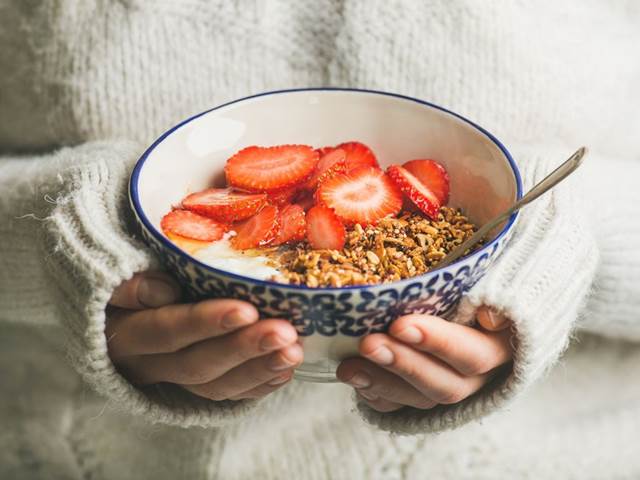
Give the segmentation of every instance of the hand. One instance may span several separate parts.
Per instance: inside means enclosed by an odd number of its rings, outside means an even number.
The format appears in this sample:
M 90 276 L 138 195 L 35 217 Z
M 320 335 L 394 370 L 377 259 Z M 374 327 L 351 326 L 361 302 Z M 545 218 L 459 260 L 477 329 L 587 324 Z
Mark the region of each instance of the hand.
M 491 379 L 494 369 L 509 362 L 512 358 L 510 322 L 501 315 L 483 306 L 478 312 L 477 317 L 480 329 L 455 324 L 434 316 L 413 314 L 399 318 L 391 324 L 388 334 L 370 334 L 360 342 L 359 351 L 362 357 L 347 359 L 338 368 L 337 375 L 340 380 L 356 388 L 357 395 L 374 409 L 381 412 L 389 412 L 408 406 L 420 409 L 428 409 L 440 404 L 451 404 L 459 402 L 477 391 Z
M 213 400 L 258 398 L 273 392 L 291 379 L 294 370 L 303 360 L 302 348 L 297 342 L 297 331 L 288 321 L 276 319 L 259 320 L 258 312 L 251 304 L 235 300 L 208 300 L 191 304 L 173 304 L 180 296 L 179 288 L 168 275 L 156 272 L 144 272 L 123 283 L 113 293 L 107 311 L 106 333 L 110 358 L 122 374 L 135 384 L 144 385 L 167 382 L 176 384 L 197 395 Z

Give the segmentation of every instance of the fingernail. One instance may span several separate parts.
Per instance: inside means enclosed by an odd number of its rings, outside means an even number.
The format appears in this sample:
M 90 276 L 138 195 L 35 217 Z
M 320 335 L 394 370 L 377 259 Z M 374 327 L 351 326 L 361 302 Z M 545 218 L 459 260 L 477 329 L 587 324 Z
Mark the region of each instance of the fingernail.
M 381 365 L 389 365 L 393 363 L 394 359 L 394 355 L 388 347 L 384 346 L 380 346 L 380 347 L 371 353 L 364 355 L 368 358 L 377 363 Z
M 346 383 L 356 388 L 366 388 L 371 385 L 371 381 L 370 377 L 366 374 L 359 372 L 355 374 L 349 379 Z
M 358 393 L 364 398 L 371 401 L 374 401 L 378 399 L 378 396 L 375 395 L 369 392 L 365 392 L 359 391 Z
M 491 310 L 493 309 L 488 308 L 487 310 L 486 308 L 487 319 L 491 326 L 495 328 L 495 327 L 499 326 L 498 318 L 496 314 Z
M 269 359 L 267 365 L 270 370 L 275 371 L 279 371 L 288 369 L 295 365 L 295 361 L 294 363 L 280 352 L 278 352 Z
M 243 310 L 239 309 L 234 309 L 225 314 L 222 320 L 222 325 L 225 329 L 229 329 L 238 328 L 246 325 L 250 323 L 251 319 Z
M 421 331 L 415 327 L 411 326 L 402 330 L 398 333 L 393 336 L 404 342 L 412 344 L 416 344 L 423 341 L 423 335 Z
M 272 333 L 267 335 L 261 340 L 260 345 L 261 350 L 272 350 L 286 345 L 289 343 L 285 337 L 284 339 L 281 335 Z
M 142 304 L 148 307 L 158 307 L 172 303 L 178 299 L 178 294 L 173 286 L 163 280 L 152 278 L 143 278 L 138 285 L 138 301 Z
M 284 376 L 277 377 L 274 379 L 268 382 L 267 384 L 273 386 L 282 384 L 288 381 L 291 377 L 290 375 L 282 375 Z

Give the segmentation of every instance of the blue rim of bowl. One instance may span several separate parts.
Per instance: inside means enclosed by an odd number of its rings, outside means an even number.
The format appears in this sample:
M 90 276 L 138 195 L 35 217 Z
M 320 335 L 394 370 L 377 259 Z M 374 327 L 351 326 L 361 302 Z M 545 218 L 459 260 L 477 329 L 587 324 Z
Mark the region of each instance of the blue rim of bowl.
M 270 91 L 252 95 L 228 102 L 197 114 L 172 127 L 160 136 L 142 155 L 138 160 L 131 174 L 129 184 L 129 197 L 136 214 L 148 230 L 167 248 L 187 258 L 204 269 L 219 275 L 227 276 L 239 280 L 273 287 L 305 290 L 310 289 L 316 291 L 336 291 L 369 289 L 383 286 L 388 288 L 394 285 L 425 277 L 444 269 L 448 269 L 458 264 L 463 260 L 475 257 L 487 251 L 506 235 L 517 219 L 519 212 L 512 214 L 507 223 L 496 237 L 490 242 L 481 248 L 441 269 L 436 268 L 418 276 L 378 285 L 362 285 L 339 287 L 326 287 L 312 288 L 305 285 L 295 285 L 266 280 L 262 280 L 219 269 L 203 263 L 175 245 L 153 226 L 145 214 L 140 204 L 137 184 L 141 170 L 150 153 L 169 135 L 186 124 L 206 114 L 243 101 L 266 96 L 290 93 L 331 91 L 361 93 L 381 95 L 406 100 L 436 109 L 458 118 L 483 134 L 499 148 L 508 160 L 516 181 L 516 200 L 522 198 L 522 183 L 519 170 L 509 151 L 494 135 L 472 121 L 448 109 L 423 100 L 400 94 L 375 90 L 338 87 L 310 87 Z

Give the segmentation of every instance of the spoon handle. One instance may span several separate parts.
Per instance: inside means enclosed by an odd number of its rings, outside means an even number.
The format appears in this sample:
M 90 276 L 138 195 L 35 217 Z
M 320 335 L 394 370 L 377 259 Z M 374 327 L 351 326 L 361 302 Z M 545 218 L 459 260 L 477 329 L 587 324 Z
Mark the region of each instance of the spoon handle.
M 587 151 L 586 147 L 581 147 L 556 169 L 538 183 L 519 200 L 506 210 L 492 219 L 479 229 L 476 233 L 452 251 L 435 266 L 438 268 L 444 267 L 452 263 L 485 237 L 488 232 L 504 221 L 521 208 L 536 199 L 566 178 L 580 166 Z

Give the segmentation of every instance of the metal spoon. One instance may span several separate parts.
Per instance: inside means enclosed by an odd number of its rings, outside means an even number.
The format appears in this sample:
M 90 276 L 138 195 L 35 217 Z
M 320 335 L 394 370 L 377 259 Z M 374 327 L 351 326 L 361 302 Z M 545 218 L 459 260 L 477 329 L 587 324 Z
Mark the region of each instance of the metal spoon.
M 521 208 L 536 199 L 566 178 L 580 166 L 583 158 L 587 152 L 587 147 L 581 147 L 563 163 L 551 173 L 537 184 L 518 201 L 505 211 L 492 219 L 482 227 L 472 236 L 452 251 L 434 267 L 439 268 L 447 266 L 455 261 L 484 238 L 487 233 L 504 221 Z

